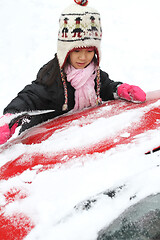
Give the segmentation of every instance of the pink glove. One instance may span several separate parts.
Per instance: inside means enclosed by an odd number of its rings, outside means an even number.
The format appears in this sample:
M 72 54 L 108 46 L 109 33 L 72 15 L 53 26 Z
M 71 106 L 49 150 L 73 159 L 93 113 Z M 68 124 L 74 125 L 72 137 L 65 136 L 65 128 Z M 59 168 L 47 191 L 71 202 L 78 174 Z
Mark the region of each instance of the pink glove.
M 15 123 L 12 127 L 11 129 L 10 129 L 8 124 L 6 123 L 3 124 L 5 125 L 0 126 L 0 145 L 5 143 L 5 141 L 6 143 L 8 139 L 14 134 L 16 129 L 18 125 L 18 123 Z M 3 116 L 0 118 L 0 120 L 2 120 L 7 116 L 11 116 L 13 114 L 7 114 Z
M 117 92 L 118 96 L 123 99 L 134 102 L 144 102 L 146 99 L 146 94 L 141 88 L 137 86 L 131 85 L 125 83 L 123 84 L 122 84 L 118 87 Z

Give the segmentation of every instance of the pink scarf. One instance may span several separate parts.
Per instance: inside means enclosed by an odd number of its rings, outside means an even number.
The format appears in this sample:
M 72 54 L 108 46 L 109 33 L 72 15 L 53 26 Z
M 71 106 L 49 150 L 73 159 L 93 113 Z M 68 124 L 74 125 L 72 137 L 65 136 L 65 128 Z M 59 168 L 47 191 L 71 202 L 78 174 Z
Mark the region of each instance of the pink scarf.
M 76 69 L 71 65 L 70 64 L 66 66 L 64 70 L 67 75 L 67 81 L 71 83 L 71 84 L 75 89 L 75 103 L 74 110 L 81 110 L 84 108 L 92 106 L 96 106 L 96 102 L 97 98 L 96 93 L 94 87 L 95 87 L 95 83 L 94 80 L 96 76 L 97 70 L 95 65 L 94 62 L 91 62 L 86 68 L 82 69 Z

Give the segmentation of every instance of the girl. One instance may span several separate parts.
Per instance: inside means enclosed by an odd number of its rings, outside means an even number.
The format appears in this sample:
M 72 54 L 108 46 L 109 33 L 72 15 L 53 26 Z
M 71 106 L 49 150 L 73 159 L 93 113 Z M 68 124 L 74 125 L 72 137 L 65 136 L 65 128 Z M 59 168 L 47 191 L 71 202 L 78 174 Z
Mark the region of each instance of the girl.
M 54 110 L 56 111 L 32 117 L 31 121 L 22 125 L 20 132 L 33 126 L 65 113 L 73 109 L 74 111 L 81 110 L 88 107 L 93 107 L 99 104 L 103 101 L 112 100 L 117 98 L 121 98 L 135 102 L 144 102 L 146 98 L 146 94 L 139 87 L 111 80 L 106 72 L 100 70 L 99 65 L 101 57 L 100 46 L 102 34 L 100 15 L 96 10 L 87 6 L 88 0 L 73 0 L 76 2 L 63 11 L 60 17 L 57 50 L 55 57 L 41 68 L 38 73 L 35 81 L 28 85 L 20 92 L 18 94 L 4 110 L 4 115 L 1 119 L 11 114 L 28 111 L 39 110 Z M 5 143 L 14 133 L 18 123 L 17 123 L 10 129 L 7 123 L 0 127 L 0 144 Z

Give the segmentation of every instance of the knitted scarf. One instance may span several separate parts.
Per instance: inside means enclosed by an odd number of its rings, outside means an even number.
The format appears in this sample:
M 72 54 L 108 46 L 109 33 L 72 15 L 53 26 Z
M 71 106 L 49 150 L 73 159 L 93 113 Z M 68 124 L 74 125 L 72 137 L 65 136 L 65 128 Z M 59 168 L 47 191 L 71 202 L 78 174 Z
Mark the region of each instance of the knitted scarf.
M 96 102 L 97 98 L 95 90 L 95 84 L 94 79 L 96 78 L 97 68 L 94 63 L 95 62 L 91 62 L 86 68 L 82 69 L 75 69 L 72 65 L 68 64 L 65 68 L 64 70 L 67 76 L 67 81 L 71 83 L 71 84 L 75 89 L 75 103 L 74 110 L 81 110 L 84 108 L 96 106 Z

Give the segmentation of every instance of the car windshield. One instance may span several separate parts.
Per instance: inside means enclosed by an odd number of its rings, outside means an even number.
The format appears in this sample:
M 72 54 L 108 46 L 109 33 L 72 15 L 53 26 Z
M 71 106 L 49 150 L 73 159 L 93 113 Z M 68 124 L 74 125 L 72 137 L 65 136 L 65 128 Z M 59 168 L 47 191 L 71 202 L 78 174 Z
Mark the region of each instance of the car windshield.
M 114 221 L 113 221 L 111 225 L 105 228 L 99 232 L 97 240 L 160 240 L 160 194 L 156 194 L 158 195 L 152 195 L 142 200 L 129 208 L 124 212 Z

